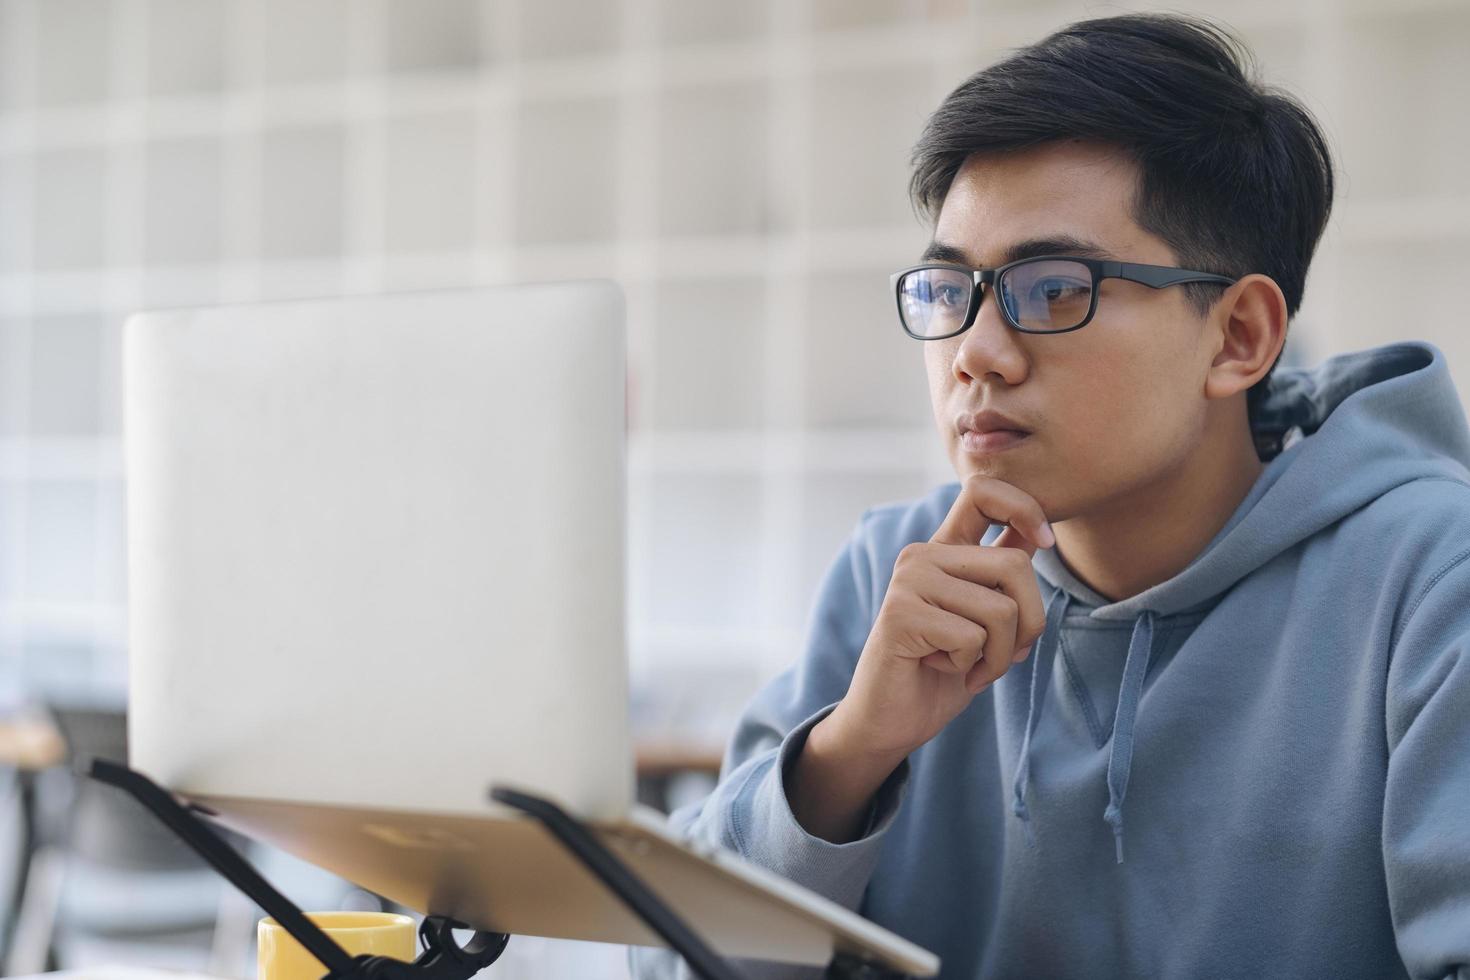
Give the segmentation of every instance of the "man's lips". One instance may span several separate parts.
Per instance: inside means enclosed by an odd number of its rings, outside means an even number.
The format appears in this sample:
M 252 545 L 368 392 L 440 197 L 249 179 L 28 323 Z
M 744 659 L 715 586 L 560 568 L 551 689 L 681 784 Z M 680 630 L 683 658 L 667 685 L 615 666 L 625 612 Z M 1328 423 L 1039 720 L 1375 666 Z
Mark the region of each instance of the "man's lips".
M 1029 437 L 1029 433 L 1014 430 L 997 429 L 986 432 L 980 432 L 973 430 L 967 430 L 961 433 L 960 441 L 966 452 L 988 454 L 1003 451 L 1021 444 Z
M 988 409 L 977 413 L 963 413 L 957 416 L 955 422 L 956 428 L 962 437 L 968 431 L 983 433 L 1000 430 L 1027 434 L 1030 430 L 1020 421 L 993 409 Z

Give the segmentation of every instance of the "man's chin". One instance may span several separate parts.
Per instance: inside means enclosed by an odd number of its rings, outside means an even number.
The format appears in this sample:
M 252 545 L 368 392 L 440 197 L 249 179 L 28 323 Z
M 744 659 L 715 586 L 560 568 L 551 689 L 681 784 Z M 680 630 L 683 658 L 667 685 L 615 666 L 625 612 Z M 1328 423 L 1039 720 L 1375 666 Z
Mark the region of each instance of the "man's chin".
M 1019 481 L 1021 477 L 1019 468 L 1001 455 L 979 457 L 961 450 L 956 453 L 958 458 L 953 461 L 955 471 L 961 480 L 973 475 L 980 475 L 1003 479 L 1016 485 L 1021 486 Z

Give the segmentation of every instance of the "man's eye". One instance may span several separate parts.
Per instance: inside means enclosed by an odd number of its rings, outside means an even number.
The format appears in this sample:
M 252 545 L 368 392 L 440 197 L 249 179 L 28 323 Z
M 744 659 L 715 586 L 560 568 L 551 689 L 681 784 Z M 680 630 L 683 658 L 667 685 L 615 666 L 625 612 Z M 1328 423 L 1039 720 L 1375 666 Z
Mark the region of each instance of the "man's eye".
M 1079 298 L 1085 295 L 1090 286 L 1071 280 L 1053 278 L 1040 280 L 1033 286 L 1033 296 L 1051 303 Z
M 935 287 L 934 292 L 935 301 L 942 305 L 954 307 L 962 303 L 964 291 L 956 286 L 941 286 Z

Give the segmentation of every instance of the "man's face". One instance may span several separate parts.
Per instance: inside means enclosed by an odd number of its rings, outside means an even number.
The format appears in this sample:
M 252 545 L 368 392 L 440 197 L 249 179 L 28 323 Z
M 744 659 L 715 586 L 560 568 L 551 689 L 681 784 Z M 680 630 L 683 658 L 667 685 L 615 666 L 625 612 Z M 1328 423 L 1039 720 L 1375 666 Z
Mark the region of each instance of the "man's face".
M 954 338 L 923 342 L 935 420 L 958 477 L 980 473 L 1003 479 L 1035 496 L 1050 520 L 1059 521 L 1126 503 L 1128 496 L 1182 464 L 1201 439 L 1208 403 L 1201 391 L 1215 347 L 1181 286 L 1157 289 L 1119 279 L 1101 280 L 1096 314 L 1081 330 L 1050 335 L 1020 333 L 1006 324 L 988 288 L 972 327 Z M 1097 258 L 1177 266 L 1172 249 L 1136 225 L 1130 212 L 1137 166 L 1117 149 L 1068 141 L 1008 154 L 971 156 L 956 176 L 938 217 L 934 240 L 949 251 L 933 257 L 987 269 L 1006 263 L 1024 243 L 1058 240 L 1050 254 L 1078 254 L 1072 242 L 1090 244 Z M 981 454 L 964 448 L 956 417 L 990 408 L 1011 417 L 1032 434 L 1011 448 Z

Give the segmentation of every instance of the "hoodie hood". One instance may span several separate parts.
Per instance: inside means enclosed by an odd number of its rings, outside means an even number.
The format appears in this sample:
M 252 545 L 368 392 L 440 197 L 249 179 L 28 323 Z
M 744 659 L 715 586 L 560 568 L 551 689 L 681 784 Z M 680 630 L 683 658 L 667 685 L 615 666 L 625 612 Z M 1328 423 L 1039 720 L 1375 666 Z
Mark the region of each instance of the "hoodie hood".
M 1287 550 L 1404 483 L 1427 478 L 1449 478 L 1470 482 L 1470 430 L 1442 350 L 1427 341 L 1407 341 L 1334 356 L 1309 369 L 1277 366 L 1265 392 L 1251 408 L 1251 427 L 1264 470 L 1228 521 L 1190 564 L 1170 579 L 1114 603 L 1087 587 L 1067 570 L 1053 548 L 1036 551 L 1032 565 L 1050 589 L 1044 631 L 1031 655 L 1027 717 L 1013 787 L 1013 810 L 1031 840 L 1027 802 L 1032 736 L 1042 713 L 1065 616 L 1073 603 L 1089 606 L 1092 620 L 1133 621 L 1111 734 L 1107 775 L 1109 802 L 1103 816 L 1115 837 L 1117 861 L 1123 861 L 1123 814 L 1133 751 L 1133 730 L 1159 618 L 1208 608 L 1236 583 Z

